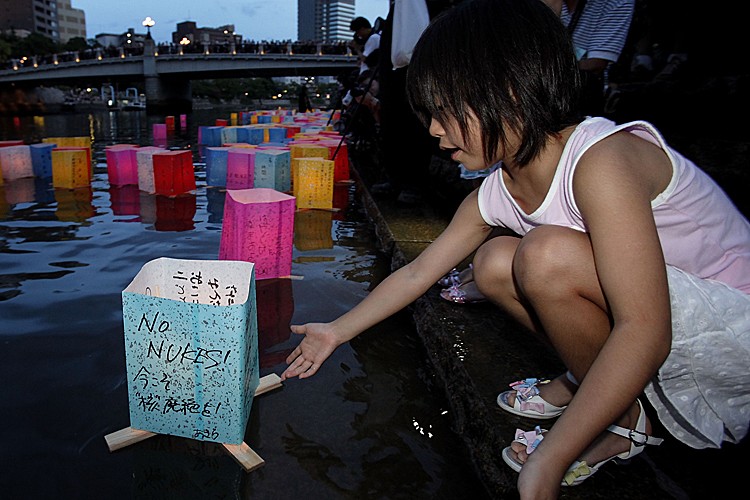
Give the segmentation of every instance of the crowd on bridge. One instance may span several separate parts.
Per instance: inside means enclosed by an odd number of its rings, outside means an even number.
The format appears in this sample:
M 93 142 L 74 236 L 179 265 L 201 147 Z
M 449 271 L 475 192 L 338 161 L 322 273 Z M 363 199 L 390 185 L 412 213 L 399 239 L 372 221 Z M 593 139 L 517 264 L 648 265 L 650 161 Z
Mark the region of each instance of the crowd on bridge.
M 173 43 L 155 43 L 155 53 L 161 55 L 198 54 L 290 54 L 298 54 L 345 55 L 351 52 L 346 42 L 321 43 L 309 41 L 294 41 L 290 40 L 276 41 L 259 41 L 249 40 L 235 44 L 225 43 L 214 43 L 210 44 L 194 43 L 184 45 Z M 61 53 L 29 56 L 19 59 L 13 59 L 8 61 L 6 69 L 16 70 L 22 68 L 37 67 L 43 65 L 52 65 L 89 60 L 133 57 L 144 55 L 144 46 L 138 44 L 130 46 L 91 47 L 82 51 L 67 51 Z

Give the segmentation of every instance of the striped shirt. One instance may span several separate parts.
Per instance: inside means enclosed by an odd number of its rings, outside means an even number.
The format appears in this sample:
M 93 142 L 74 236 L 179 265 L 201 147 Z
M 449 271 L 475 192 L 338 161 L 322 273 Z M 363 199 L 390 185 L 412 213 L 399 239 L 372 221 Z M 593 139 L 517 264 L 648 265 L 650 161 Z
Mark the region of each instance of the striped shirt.
M 624 47 L 632 19 L 634 8 L 634 0 L 587 0 L 579 20 L 573 33 L 573 43 L 580 59 L 603 59 L 613 62 L 617 61 Z M 568 27 L 572 16 L 568 9 L 566 2 L 562 2 L 561 20 L 564 25 Z

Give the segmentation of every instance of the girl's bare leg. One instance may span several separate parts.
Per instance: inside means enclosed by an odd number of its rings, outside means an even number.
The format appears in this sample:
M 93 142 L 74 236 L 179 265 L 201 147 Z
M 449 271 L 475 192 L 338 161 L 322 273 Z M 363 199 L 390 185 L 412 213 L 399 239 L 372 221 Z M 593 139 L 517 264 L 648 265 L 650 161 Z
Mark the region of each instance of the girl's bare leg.
M 598 280 L 590 241 L 585 233 L 557 226 L 544 226 L 531 231 L 523 238 L 497 237 L 483 244 L 474 258 L 474 278 L 481 292 L 489 299 L 504 309 L 519 322 L 533 331 L 544 335 L 576 378 L 581 381 L 606 341 L 611 329 L 609 310 Z M 605 433 L 591 447 L 584 458 L 595 463 L 628 449 L 630 443 L 625 439 Z M 554 382 L 545 385 L 539 390 L 543 398 L 553 404 L 567 404 L 572 397 L 571 384 L 567 385 L 558 377 Z M 616 422 L 631 429 L 638 414 L 636 404 Z M 521 451 L 518 458 L 525 462 L 525 453 Z M 564 396 L 568 401 L 555 400 Z

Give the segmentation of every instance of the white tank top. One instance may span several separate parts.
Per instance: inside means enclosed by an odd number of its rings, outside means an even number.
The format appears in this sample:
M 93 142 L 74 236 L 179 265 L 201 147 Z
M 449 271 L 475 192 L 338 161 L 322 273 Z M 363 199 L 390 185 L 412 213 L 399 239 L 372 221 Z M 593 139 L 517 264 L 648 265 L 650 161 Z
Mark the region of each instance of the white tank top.
M 573 178 L 578 161 L 583 153 L 595 143 L 619 131 L 625 130 L 658 146 L 667 153 L 673 168 L 673 175 L 667 188 L 653 200 L 651 204 L 666 263 L 702 278 L 719 280 L 750 295 L 750 224 L 718 185 L 691 161 L 669 147 L 653 125 L 640 121 L 618 125 L 605 118 L 596 117 L 587 119 L 578 125 L 566 144 L 549 190 L 542 204 L 531 214 L 525 213 L 508 192 L 503 180 L 502 169 L 495 171 L 484 180 L 480 188 L 478 202 L 481 215 L 489 225 L 509 228 L 522 236 L 534 228 L 548 223 L 587 232 L 587 226 L 577 206 L 573 193 Z

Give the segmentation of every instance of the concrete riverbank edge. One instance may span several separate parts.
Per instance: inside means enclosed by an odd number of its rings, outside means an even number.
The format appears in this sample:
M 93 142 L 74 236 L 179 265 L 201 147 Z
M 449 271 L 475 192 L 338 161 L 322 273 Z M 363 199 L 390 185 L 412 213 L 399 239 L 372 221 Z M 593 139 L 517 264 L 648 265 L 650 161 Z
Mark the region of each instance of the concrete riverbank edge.
M 528 430 L 537 425 L 548 428 L 551 423 L 518 417 L 502 411 L 495 402 L 498 394 L 506 389 L 510 382 L 532 376 L 554 377 L 564 371 L 564 367 L 554 353 L 491 304 L 483 303 L 464 305 L 450 303 L 439 298 L 439 287 L 435 285 L 409 307 L 416 330 L 426 350 L 439 385 L 443 388 L 449 407 L 453 428 L 465 445 L 478 479 L 491 498 L 513 498 L 518 496 L 516 489 L 517 475 L 501 460 L 502 449 L 509 445 L 517 428 Z M 746 471 L 749 461 L 747 438 L 739 445 L 727 445 L 719 450 L 693 450 L 670 436 L 657 422 L 650 405 L 644 404 L 654 426 L 654 435 L 667 438 L 662 446 L 649 448 L 624 467 L 609 463 L 581 486 L 563 488 L 559 498 L 582 499 L 670 499 L 715 498 L 733 488 L 730 471 Z M 391 259 L 391 268 L 395 270 L 408 263 L 436 238 L 450 220 L 427 203 L 405 207 L 388 198 L 373 197 L 353 165 L 357 195 L 374 227 L 380 250 Z

